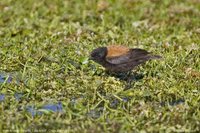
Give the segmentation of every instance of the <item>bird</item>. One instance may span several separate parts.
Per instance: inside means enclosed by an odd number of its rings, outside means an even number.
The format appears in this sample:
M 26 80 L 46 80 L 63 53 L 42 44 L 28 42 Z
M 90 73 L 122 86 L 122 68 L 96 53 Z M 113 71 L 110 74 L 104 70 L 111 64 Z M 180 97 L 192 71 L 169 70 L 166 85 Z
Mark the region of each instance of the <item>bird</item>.
M 103 66 L 107 71 L 116 73 L 121 72 L 129 72 L 139 65 L 143 64 L 147 61 L 154 59 L 158 59 L 163 58 L 159 55 L 155 55 L 143 49 L 137 48 L 129 48 L 125 46 L 119 45 L 111 45 L 106 47 L 99 47 L 93 50 L 92 51 L 90 54 L 90 60 L 92 60 L 97 63 Z

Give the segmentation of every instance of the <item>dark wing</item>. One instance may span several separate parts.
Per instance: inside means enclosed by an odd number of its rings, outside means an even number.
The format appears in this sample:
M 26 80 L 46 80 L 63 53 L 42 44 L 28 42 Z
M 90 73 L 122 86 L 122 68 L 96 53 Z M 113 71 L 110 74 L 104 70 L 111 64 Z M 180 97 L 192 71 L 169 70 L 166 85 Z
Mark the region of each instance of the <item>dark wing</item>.
M 106 57 L 106 61 L 112 64 L 118 65 L 119 64 L 124 64 L 129 63 L 137 65 L 141 64 L 147 61 L 148 60 L 153 59 L 160 58 L 160 56 L 152 55 L 148 52 L 145 50 L 136 48 L 134 49 L 130 49 L 130 51 L 123 55 L 110 57 Z
M 112 64 L 123 64 L 128 62 L 129 60 L 130 62 L 130 55 L 128 54 L 125 55 L 117 56 L 110 57 L 106 57 L 106 61 Z

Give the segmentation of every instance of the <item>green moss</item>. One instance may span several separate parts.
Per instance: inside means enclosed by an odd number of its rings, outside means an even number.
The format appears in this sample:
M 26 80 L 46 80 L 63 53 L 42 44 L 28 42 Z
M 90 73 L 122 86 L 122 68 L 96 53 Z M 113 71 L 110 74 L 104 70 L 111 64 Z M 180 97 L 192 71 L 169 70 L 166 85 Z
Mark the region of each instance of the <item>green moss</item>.
M 73 132 L 128 132 L 132 131 L 137 132 L 191 132 L 200 130 L 200 62 L 200 54 L 199 50 L 200 44 L 200 8 L 198 0 L 183 1 L 177 0 L 167 0 L 163 1 L 155 0 L 150 0 L 144 1 L 138 0 L 134 1 L 128 0 L 110 0 L 106 3 L 101 3 L 91 0 L 53 0 L 33 0 L 1 0 L 0 5 L 0 71 L 6 73 L 13 75 L 13 82 L 9 83 L 0 84 L 0 93 L 6 94 L 6 99 L 0 103 L 0 130 L 17 130 L 20 132 L 37 129 L 54 131 L 53 130 L 58 129 Z M 129 47 L 138 47 L 143 48 L 163 56 L 163 60 L 152 61 L 147 63 L 136 70 L 138 74 L 142 74 L 144 78 L 135 80 L 130 89 L 126 90 L 126 82 L 115 77 L 106 74 L 103 68 L 97 64 L 88 60 L 89 54 L 91 50 L 97 47 L 110 45 L 117 44 L 125 45 Z M 24 109 L 29 105 L 39 106 L 52 101 L 62 101 L 64 113 L 47 113 L 33 117 Z M 20 92 L 24 94 L 20 101 L 16 101 L 13 95 Z

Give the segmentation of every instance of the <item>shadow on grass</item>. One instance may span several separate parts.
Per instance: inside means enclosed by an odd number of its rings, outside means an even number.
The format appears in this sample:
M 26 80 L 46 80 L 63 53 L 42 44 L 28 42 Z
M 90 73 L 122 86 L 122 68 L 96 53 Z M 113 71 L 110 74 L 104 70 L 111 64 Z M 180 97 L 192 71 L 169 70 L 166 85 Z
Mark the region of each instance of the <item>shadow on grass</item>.
M 111 76 L 116 78 L 120 80 L 125 82 L 125 86 L 124 90 L 127 90 L 131 88 L 134 84 L 136 82 L 143 79 L 144 78 L 144 74 L 135 72 L 131 72 L 117 73 L 106 72 L 106 76 Z

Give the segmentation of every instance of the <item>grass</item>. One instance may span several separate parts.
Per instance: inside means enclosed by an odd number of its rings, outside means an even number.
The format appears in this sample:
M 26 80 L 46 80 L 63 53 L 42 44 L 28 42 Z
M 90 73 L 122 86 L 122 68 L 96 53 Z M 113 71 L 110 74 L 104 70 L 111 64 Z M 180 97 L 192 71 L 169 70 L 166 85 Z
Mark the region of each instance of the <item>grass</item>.
M 7 131 L 16 132 L 36 131 L 45 132 L 49 131 L 53 132 L 57 131 L 74 132 L 196 132 L 200 131 L 200 54 L 199 50 L 200 42 L 200 0 L 166 0 L 162 1 L 156 0 L 110 0 L 106 1 L 84 0 L 13 0 L 0 0 L 0 72 L 12 75 L 13 79 L 11 83 L 6 83 L 0 84 L 0 93 L 6 95 L 5 100 L 0 103 L 0 130 L 3 132 Z M 110 45 L 113 44 L 118 44 L 130 47 L 136 47 L 143 48 L 152 52 L 163 56 L 164 60 L 151 61 L 139 67 L 136 72 L 143 75 L 142 79 L 135 81 L 130 89 L 124 90 L 126 82 L 119 79 L 105 74 L 104 68 L 93 62 L 87 60 L 91 50 L 97 47 Z M 57 103 L 59 100 L 63 105 L 63 112 L 59 113 L 48 111 L 41 115 L 32 116 L 25 108 L 30 105 L 34 105 L 38 108 L 47 103 Z M 15 100 L 14 96 L 15 92 L 24 94 L 20 100 Z

